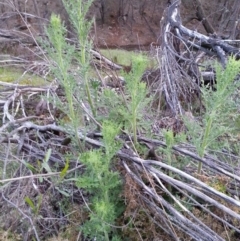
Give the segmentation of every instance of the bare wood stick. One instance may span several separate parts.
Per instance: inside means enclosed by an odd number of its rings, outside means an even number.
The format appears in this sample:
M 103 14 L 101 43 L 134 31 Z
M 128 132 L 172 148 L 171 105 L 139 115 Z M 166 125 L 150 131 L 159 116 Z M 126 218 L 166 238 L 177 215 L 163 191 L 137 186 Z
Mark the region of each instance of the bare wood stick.
M 108 64 L 112 69 L 117 70 L 121 70 L 122 68 L 122 66 L 118 65 L 105 57 L 98 52 L 94 50 L 90 50 L 90 51 L 93 55 L 95 57 L 101 61 L 102 61 Z

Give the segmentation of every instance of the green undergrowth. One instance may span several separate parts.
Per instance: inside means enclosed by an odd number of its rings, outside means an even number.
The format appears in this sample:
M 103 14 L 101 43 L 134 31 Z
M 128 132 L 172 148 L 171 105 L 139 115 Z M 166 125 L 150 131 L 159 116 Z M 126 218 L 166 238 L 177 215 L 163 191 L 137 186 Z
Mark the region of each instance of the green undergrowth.
M 216 76 L 215 92 L 207 86 L 203 86 L 201 89 L 202 95 L 202 101 L 204 105 L 205 111 L 201 117 L 202 121 L 184 121 L 188 128 L 188 133 L 191 137 L 192 141 L 196 148 L 200 157 L 203 158 L 207 150 L 207 149 L 218 150 L 222 150 L 222 148 L 229 149 L 229 135 L 231 139 L 236 138 L 239 132 L 237 124 L 239 116 L 238 112 L 239 104 L 239 94 L 237 93 L 240 85 L 238 80 L 236 82 L 236 77 L 240 69 L 240 63 L 232 57 L 230 57 L 224 70 L 219 64 L 215 64 Z M 202 170 L 202 163 L 199 163 L 198 172 L 200 174 Z
M 129 56 L 123 55 L 130 62 L 120 62 L 124 65 L 131 65 L 131 71 L 128 73 L 123 73 L 126 84 L 122 94 L 115 90 L 108 88 L 99 91 L 99 85 L 93 81 L 90 74 L 91 68 L 91 61 L 90 50 L 92 46 L 89 40 L 88 35 L 91 26 L 85 22 L 86 14 L 93 0 L 84 1 L 80 0 L 64 0 L 64 5 L 70 17 L 80 44 L 80 51 L 75 51 L 75 46 L 71 45 L 65 40 L 67 31 L 59 16 L 55 15 L 51 16 L 50 24 L 47 30 L 47 34 L 49 42 L 44 43 L 46 51 L 55 64 L 51 66 L 52 74 L 57 78 L 64 91 L 66 97 L 64 101 L 59 99 L 57 106 L 69 117 L 69 122 L 64 125 L 72 134 L 71 138 L 76 144 L 75 150 L 79 155 L 79 162 L 85 165 L 85 170 L 83 174 L 75 177 L 76 185 L 86 191 L 89 195 L 89 203 L 85 206 L 88 213 L 88 220 L 79 226 L 85 238 L 90 238 L 102 241 L 116 241 L 121 240 L 121 232 L 114 227 L 117 219 L 124 211 L 125 207 L 122 195 L 123 181 L 117 169 L 117 164 L 118 160 L 114 154 L 121 148 L 122 144 L 116 140 L 116 136 L 120 134 L 122 130 L 134 136 L 133 141 L 134 149 L 137 149 L 138 144 L 137 135 L 140 129 L 146 131 L 147 127 L 143 121 L 143 114 L 150 101 L 150 97 L 147 97 L 147 90 L 146 83 L 141 82 L 142 75 L 149 62 L 147 56 L 141 53 L 137 54 L 130 52 Z M 93 128 L 99 128 L 103 135 L 102 141 L 105 147 L 98 150 L 89 150 L 85 148 L 85 143 L 78 138 L 78 133 L 79 127 L 86 131 L 89 126 L 96 124 L 95 121 L 87 125 L 83 120 L 85 114 L 80 105 L 82 102 L 87 103 L 91 115 L 99 124 Z M 73 60 L 79 66 L 74 73 L 71 71 Z M 120 59 L 112 61 L 119 63 Z
M 46 81 L 42 78 L 38 76 L 31 74 L 24 74 L 23 70 L 11 67 L 0 67 L 0 81 L 4 82 L 17 84 L 24 85 L 37 86 L 41 86 L 46 84 Z

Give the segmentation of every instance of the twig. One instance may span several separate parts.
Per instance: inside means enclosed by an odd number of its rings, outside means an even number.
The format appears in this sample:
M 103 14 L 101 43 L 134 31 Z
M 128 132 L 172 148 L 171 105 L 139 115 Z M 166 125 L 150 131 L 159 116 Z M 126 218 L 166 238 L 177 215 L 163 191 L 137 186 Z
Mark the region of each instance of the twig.
M 36 174 L 26 176 L 22 176 L 14 178 L 11 178 L 0 180 L 0 183 L 4 183 L 9 182 L 17 181 L 25 179 L 36 178 L 45 177 L 49 177 L 59 175 L 62 173 L 60 172 L 51 172 L 53 173 L 48 172 L 50 173 Z M 78 166 L 72 169 L 67 171 L 66 174 L 68 174 L 74 171 L 83 167 L 83 165 L 78 165 Z

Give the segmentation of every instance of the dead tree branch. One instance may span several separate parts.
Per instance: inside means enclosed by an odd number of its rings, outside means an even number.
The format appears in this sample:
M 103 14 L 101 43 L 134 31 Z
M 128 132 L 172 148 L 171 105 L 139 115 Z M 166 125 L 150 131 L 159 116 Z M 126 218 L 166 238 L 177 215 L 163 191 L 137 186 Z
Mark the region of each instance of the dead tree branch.
M 184 115 L 184 109 L 188 108 L 185 103 L 191 103 L 191 99 L 194 98 L 193 93 L 199 93 L 199 85 L 201 85 L 203 79 L 204 83 L 214 83 L 215 79 L 215 73 L 213 68 L 210 72 L 208 69 L 200 71 L 199 67 L 203 58 L 217 58 L 224 68 L 225 67 L 229 56 L 233 55 L 236 59 L 240 59 L 240 50 L 235 46 L 236 41 L 223 39 L 205 22 L 208 26 L 210 32 L 215 32 L 207 36 L 194 30 L 189 29 L 182 24 L 179 8 L 182 1 L 176 0 L 166 9 L 161 22 L 161 45 L 155 51 L 158 61 L 158 79 L 156 78 L 152 87 L 156 94 L 156 98 L 161 98 L 163 95 L 168 107 L 174 116 L 180 115 Z M 202 12 L 202 17 L 204 16 Z

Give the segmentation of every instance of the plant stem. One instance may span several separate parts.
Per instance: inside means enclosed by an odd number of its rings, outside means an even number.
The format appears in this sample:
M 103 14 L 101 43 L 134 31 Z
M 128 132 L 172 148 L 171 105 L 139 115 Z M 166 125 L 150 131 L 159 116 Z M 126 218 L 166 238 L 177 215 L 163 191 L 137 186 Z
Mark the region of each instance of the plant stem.
M 96 110 L 95 110 L 93 102 L 91 97 L 89 85 L 87 78 L 86 77 L 85 84 L 87 94 L 88 102 L 92 111 L 94 117 L 96 117 Z
M 211 131 L 213 120 L 214 115 L 216 114 L 214 110 L 210 115 L 208 121 L 207 120 L 207 125 L 204 132 L 202 143 L 200 149 L 200 153 L 199 153 L 201 158 L 205 157 L 204 156 L 205 151 L 208 144 L 207 144 Z M 201 174 L 202 166 L 202 162 L 199 162 L 198 166 L 198 170 L 197 173 L 200 174 Z
M 137 118 L 136 114 L 137 116 L 136 112 L 136 108 L 133 113 L 133 131 L 134 143 L 135 147 L 137 143 Z

